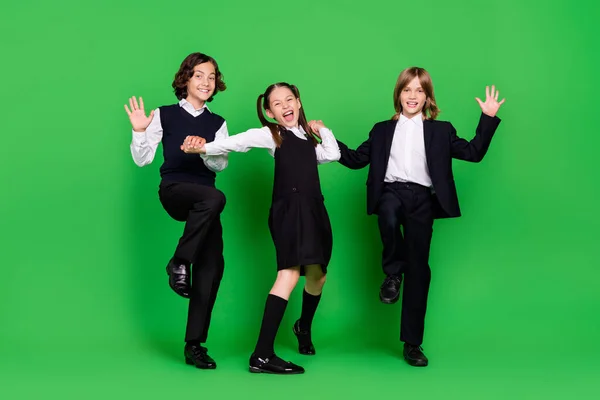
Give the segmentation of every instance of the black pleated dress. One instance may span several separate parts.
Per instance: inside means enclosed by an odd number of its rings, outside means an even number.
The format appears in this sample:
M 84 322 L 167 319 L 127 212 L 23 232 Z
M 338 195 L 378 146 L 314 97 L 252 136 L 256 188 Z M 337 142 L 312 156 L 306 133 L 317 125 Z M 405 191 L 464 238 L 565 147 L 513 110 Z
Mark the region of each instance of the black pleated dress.
M 301 275 L 305 275 L 304 265 L 319 264 L 325 274 L 331 257 L 333 241 L 331 226 L 321 190 L 315 148 L 312 140 L 305 140 L 298 138 L 292 131 L 281 129 L 281 133 L 283 140 L 282 145 L 276 149 L 274 156 L 275 161 L 272 203 L 269 215 L 269 227 L 276 251 L 277 259 L 277 270 L 285 269 L 296 266 L 301 266 Z

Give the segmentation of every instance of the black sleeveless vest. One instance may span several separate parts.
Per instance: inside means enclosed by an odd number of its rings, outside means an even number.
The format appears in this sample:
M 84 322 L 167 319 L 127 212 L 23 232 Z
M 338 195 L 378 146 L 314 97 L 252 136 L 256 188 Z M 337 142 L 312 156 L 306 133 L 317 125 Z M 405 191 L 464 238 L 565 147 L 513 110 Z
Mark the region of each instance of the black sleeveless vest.
M 197 117 L 192 116 L 178 104 L 160 107 L 160 116 L 164 134 L 162 139 L 164 162 L 160 168 L 161 178 L 166 181 L 191 182 L 214 187 L 216 174 L 207 168 L 198 154 L 186 154 L 180 148 L 184 141 L 186 136 L 190 135 L 201 136 L 208 142 L 214 141 L 215 135 L 225 120 L 217 114 L 213 114 L 207 109 Z
M 276 149 L 274 156 L 275 160 L 273 194 L 273 201 L 292 194 L 299 194 L 310 197 L 322 198 L 316 153 L 313 141 L 309 139 L 305 140 L 298 138 L 293 132 L 280 128 L 281 135 L 283 140 L 281 146 Z

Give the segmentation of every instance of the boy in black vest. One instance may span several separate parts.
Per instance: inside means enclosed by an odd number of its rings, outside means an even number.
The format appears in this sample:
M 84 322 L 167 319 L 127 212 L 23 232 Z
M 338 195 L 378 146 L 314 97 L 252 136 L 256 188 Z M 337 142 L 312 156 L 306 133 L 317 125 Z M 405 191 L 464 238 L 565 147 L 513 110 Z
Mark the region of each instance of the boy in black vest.
M 188 135 L 197 135 L 209 142 L 227 137 L 228 133 L 225 120 L 220 116 L 211 112 L 206 105 L 218 92 L 227 89 L 216 61 L 212 57 L 199 53 L 194 53 L 186 57 L 175 76 L 172 86 L 179 103 L 160 107 L 146 116 L 142 99 L 131 98 L 125 108 L 133 128 L 131 150 L 134 161 L 140 167 L 150 164 L 154 158 L 158 144 L 162 143 L 164 161 L 160 169 L 161 179 L 159 190 L 160 201 L 167 213 L 174 219 L 185 223 L 185 228 L 174 253 L 166 268 L 170 287 L 180 296 L 190 299 L 186 332 L 184 355 L 187 363 L 203 369 L 214 369 L 217 365 L 201 344 L 206 342 L 211 315 L 224 269 L 222 230 L 220 215 L 225 205 L 225 195 L 215 187 L 215 174 L 228 166 L 228 156 L 201 156 L 183 153 L 179 148 Z

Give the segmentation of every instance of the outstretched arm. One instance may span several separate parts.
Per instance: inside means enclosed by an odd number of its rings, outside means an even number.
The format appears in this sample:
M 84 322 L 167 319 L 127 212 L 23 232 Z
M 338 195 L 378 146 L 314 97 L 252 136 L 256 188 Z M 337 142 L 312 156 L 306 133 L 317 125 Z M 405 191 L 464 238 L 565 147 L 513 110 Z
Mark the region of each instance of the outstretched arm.
M 470 141 L 458 137 L 455 129 L 451 126 L 451 154 L 453 158 L 459 159 L 472 162 L 480 162 L 486 154 L 494 134 L 501 120 L 496 115 L 500 107 L 506 99 L 498 102 L 499 93 L 493 85 L 490 92 L 490 87 L 486 87 L 486 101 L 484 102 L 477 98 L 476 99 L 481 108 L 482 112 L 476 131 L 475 137 Z
M 188 153 L 205 154 L 211 156 L 227 154 L 231 152 L 246 152 L 253 148 L 265 148 L 274 152 L 275 146 L 271 133 L 267 126 L 262 128 L 253 129 L 219 140 L 208 143 L 204 143 L 198 144 L 197 141 L 202 138 L 191 136 L 187 137 L 181 147 L 182 151 Z
M 338 140 L 337 142 L 340 150 L 340 158 L 339 162 L 343 165 L 351 169 L 360 169 L 366 167 L 370 162 L 370 151 L 373 129 L 369 132 L 369 138 L 364 142 L 355 150 L 350 149 L 349 147 L 342 142 Z

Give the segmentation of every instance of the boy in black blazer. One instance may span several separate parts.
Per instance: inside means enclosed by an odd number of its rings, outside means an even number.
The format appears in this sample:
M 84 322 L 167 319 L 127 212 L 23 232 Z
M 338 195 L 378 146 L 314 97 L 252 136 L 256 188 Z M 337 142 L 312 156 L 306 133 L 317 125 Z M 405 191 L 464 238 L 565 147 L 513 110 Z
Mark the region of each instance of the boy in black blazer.
M 454 128 L 450 122 L 436 121 L 439 110 L 436 104 L 431 77 L 425 69 L 412 67 L 401 72 L 394 91 L 394 104 L 396 113 L 392 119 L 374 124 L 368 139 L 355 150 L 351 150 L 343 142 L 338 141 L 341 154 L 340 164 L 352 169 L 359 169 L 369 165 L 367 184 L 367 214 L 378 214 L 378 223 L 383 246 L 382 265 L 386 277 L 380 289 L 380 300 L 388 305 L 398 301 L 401 282 L 404 276 L 400 340 L 404 343 L 404 357 L 409 364 L 415 366 L 425 366 L 429 363 L 421 348 L 424 332 L 424 323 L 431 272 L 428 262 L 434 219 L 457 217 L 461 216 L 452 169 L 452 158 L 473 162 L 480 162 L 485 155 L 500 121 L 496 115 L 504 100 L 498 102 L 499 93 L 494 86 L 486 88 L 485 103 L 476 97 L 482 111 L 475 137 L 470 141 L 458 137 Z

